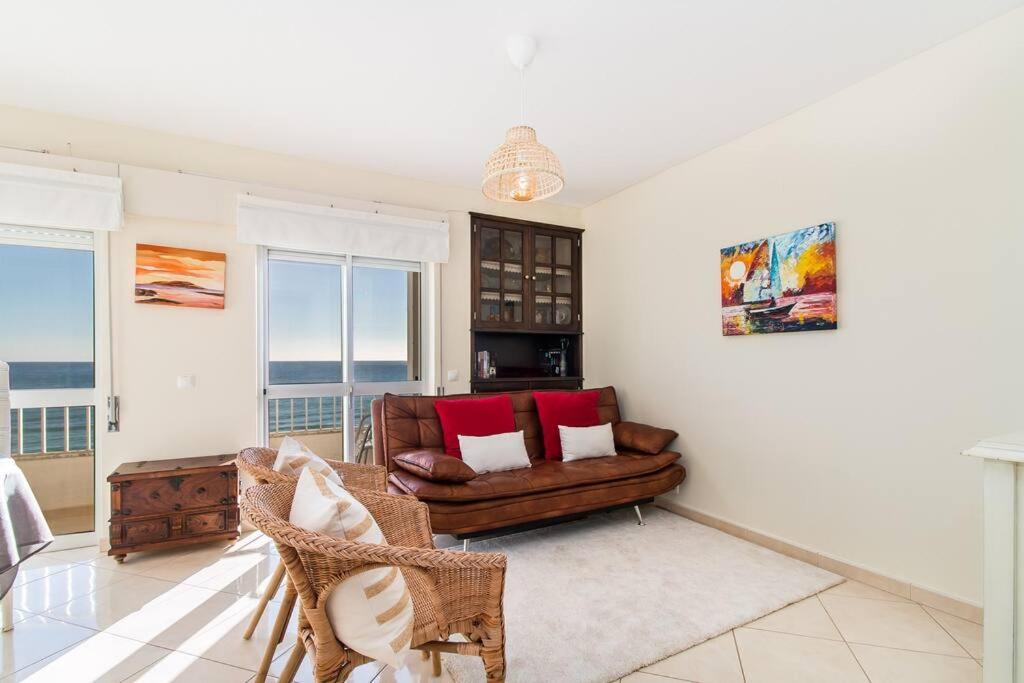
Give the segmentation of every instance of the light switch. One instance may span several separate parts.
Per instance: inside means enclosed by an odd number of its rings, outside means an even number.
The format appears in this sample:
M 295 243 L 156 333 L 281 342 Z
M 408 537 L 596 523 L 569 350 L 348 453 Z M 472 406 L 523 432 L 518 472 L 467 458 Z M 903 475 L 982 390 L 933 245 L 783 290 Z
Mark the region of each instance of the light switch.
M 177 377 L 176 384 L 178 389 L 194 389 L 196 386 L 196 376 L 191 374 L 187 375 L 181 375 Z
M 447 373 L 447 381 L 457 381 L 459 376 L 458 370 L 448 370 Z

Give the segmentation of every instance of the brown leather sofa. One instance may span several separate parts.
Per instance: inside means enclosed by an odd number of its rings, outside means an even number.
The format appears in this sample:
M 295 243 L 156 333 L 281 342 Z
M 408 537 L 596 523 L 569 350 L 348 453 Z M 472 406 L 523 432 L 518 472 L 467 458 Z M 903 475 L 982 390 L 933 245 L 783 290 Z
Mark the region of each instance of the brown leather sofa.
M 544 460 L 541 428 L 532 391 L 510 392 L 517 429 L 523 431 L 532 467 L 477 475 L 462 462 L 443 454 L 443 436 L 434 403 L 438 399 L 479 398 L 495 394 L 436 397 L 387 395 L 373 402 L 374 463 L 387 467 L 389 492 L 412 495 L 428 505 L 433 532 L 461 536 L 578 515 L 586 512 L 647 501 L 676 487 L 685 477 L 685 469 L 678 463 L 679 453 L 661 449 L 677 435 L 673 432 L 631 422 L 621 421 L 614 387 L 601 388 L 598 412 L 602 422 L 612 422 L 618 455 L 567 462 Z M 394 459 L 399 456 L 406 466 L 400 466 Z

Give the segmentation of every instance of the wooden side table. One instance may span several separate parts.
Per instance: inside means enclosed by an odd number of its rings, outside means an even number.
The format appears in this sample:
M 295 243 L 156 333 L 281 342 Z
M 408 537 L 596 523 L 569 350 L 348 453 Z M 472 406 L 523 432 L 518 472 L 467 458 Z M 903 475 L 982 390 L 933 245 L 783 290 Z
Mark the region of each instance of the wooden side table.
M 220 540 L 236 539 L 239 533 L 238 478 L 234 453 L 201 457 L 125 463 L 107 478 L 111 488 L 111 514 L 109 526 L 111 548 L 107 553 L 122 563 L 128 553 Z

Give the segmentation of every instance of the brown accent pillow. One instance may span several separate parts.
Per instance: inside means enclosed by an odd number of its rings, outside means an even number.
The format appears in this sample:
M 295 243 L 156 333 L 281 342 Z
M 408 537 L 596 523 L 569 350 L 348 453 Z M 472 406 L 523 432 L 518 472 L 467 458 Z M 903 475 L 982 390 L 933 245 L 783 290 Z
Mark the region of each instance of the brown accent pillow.
M 428 449 L 403 452 L 393 457 L 393 462 L 401 468 L 422 478 L 433 481 L 442 482 L 465 482 L 474 478 L 478 475 L 471 467 L 458 458 L 445 454 L 439 450 Z
M 678 433 L 672 430 L 659 428 L 640 423 L 621 421 L 613 426 L 613 432 L 616 445 L 628 449 L 654 455 L 662 452 L 669 443 L 677 437 Z

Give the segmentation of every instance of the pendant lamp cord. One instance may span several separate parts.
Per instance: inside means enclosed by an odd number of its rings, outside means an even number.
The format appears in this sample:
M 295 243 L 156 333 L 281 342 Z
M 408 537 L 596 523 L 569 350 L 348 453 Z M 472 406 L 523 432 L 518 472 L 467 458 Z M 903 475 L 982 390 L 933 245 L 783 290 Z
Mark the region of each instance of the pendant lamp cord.
M 525 67 L 520 67 L 521 83 L 521 121 L 522 125 L 526 125 L 526 117 L 525 113 L 526 109 L 526 94 Z

